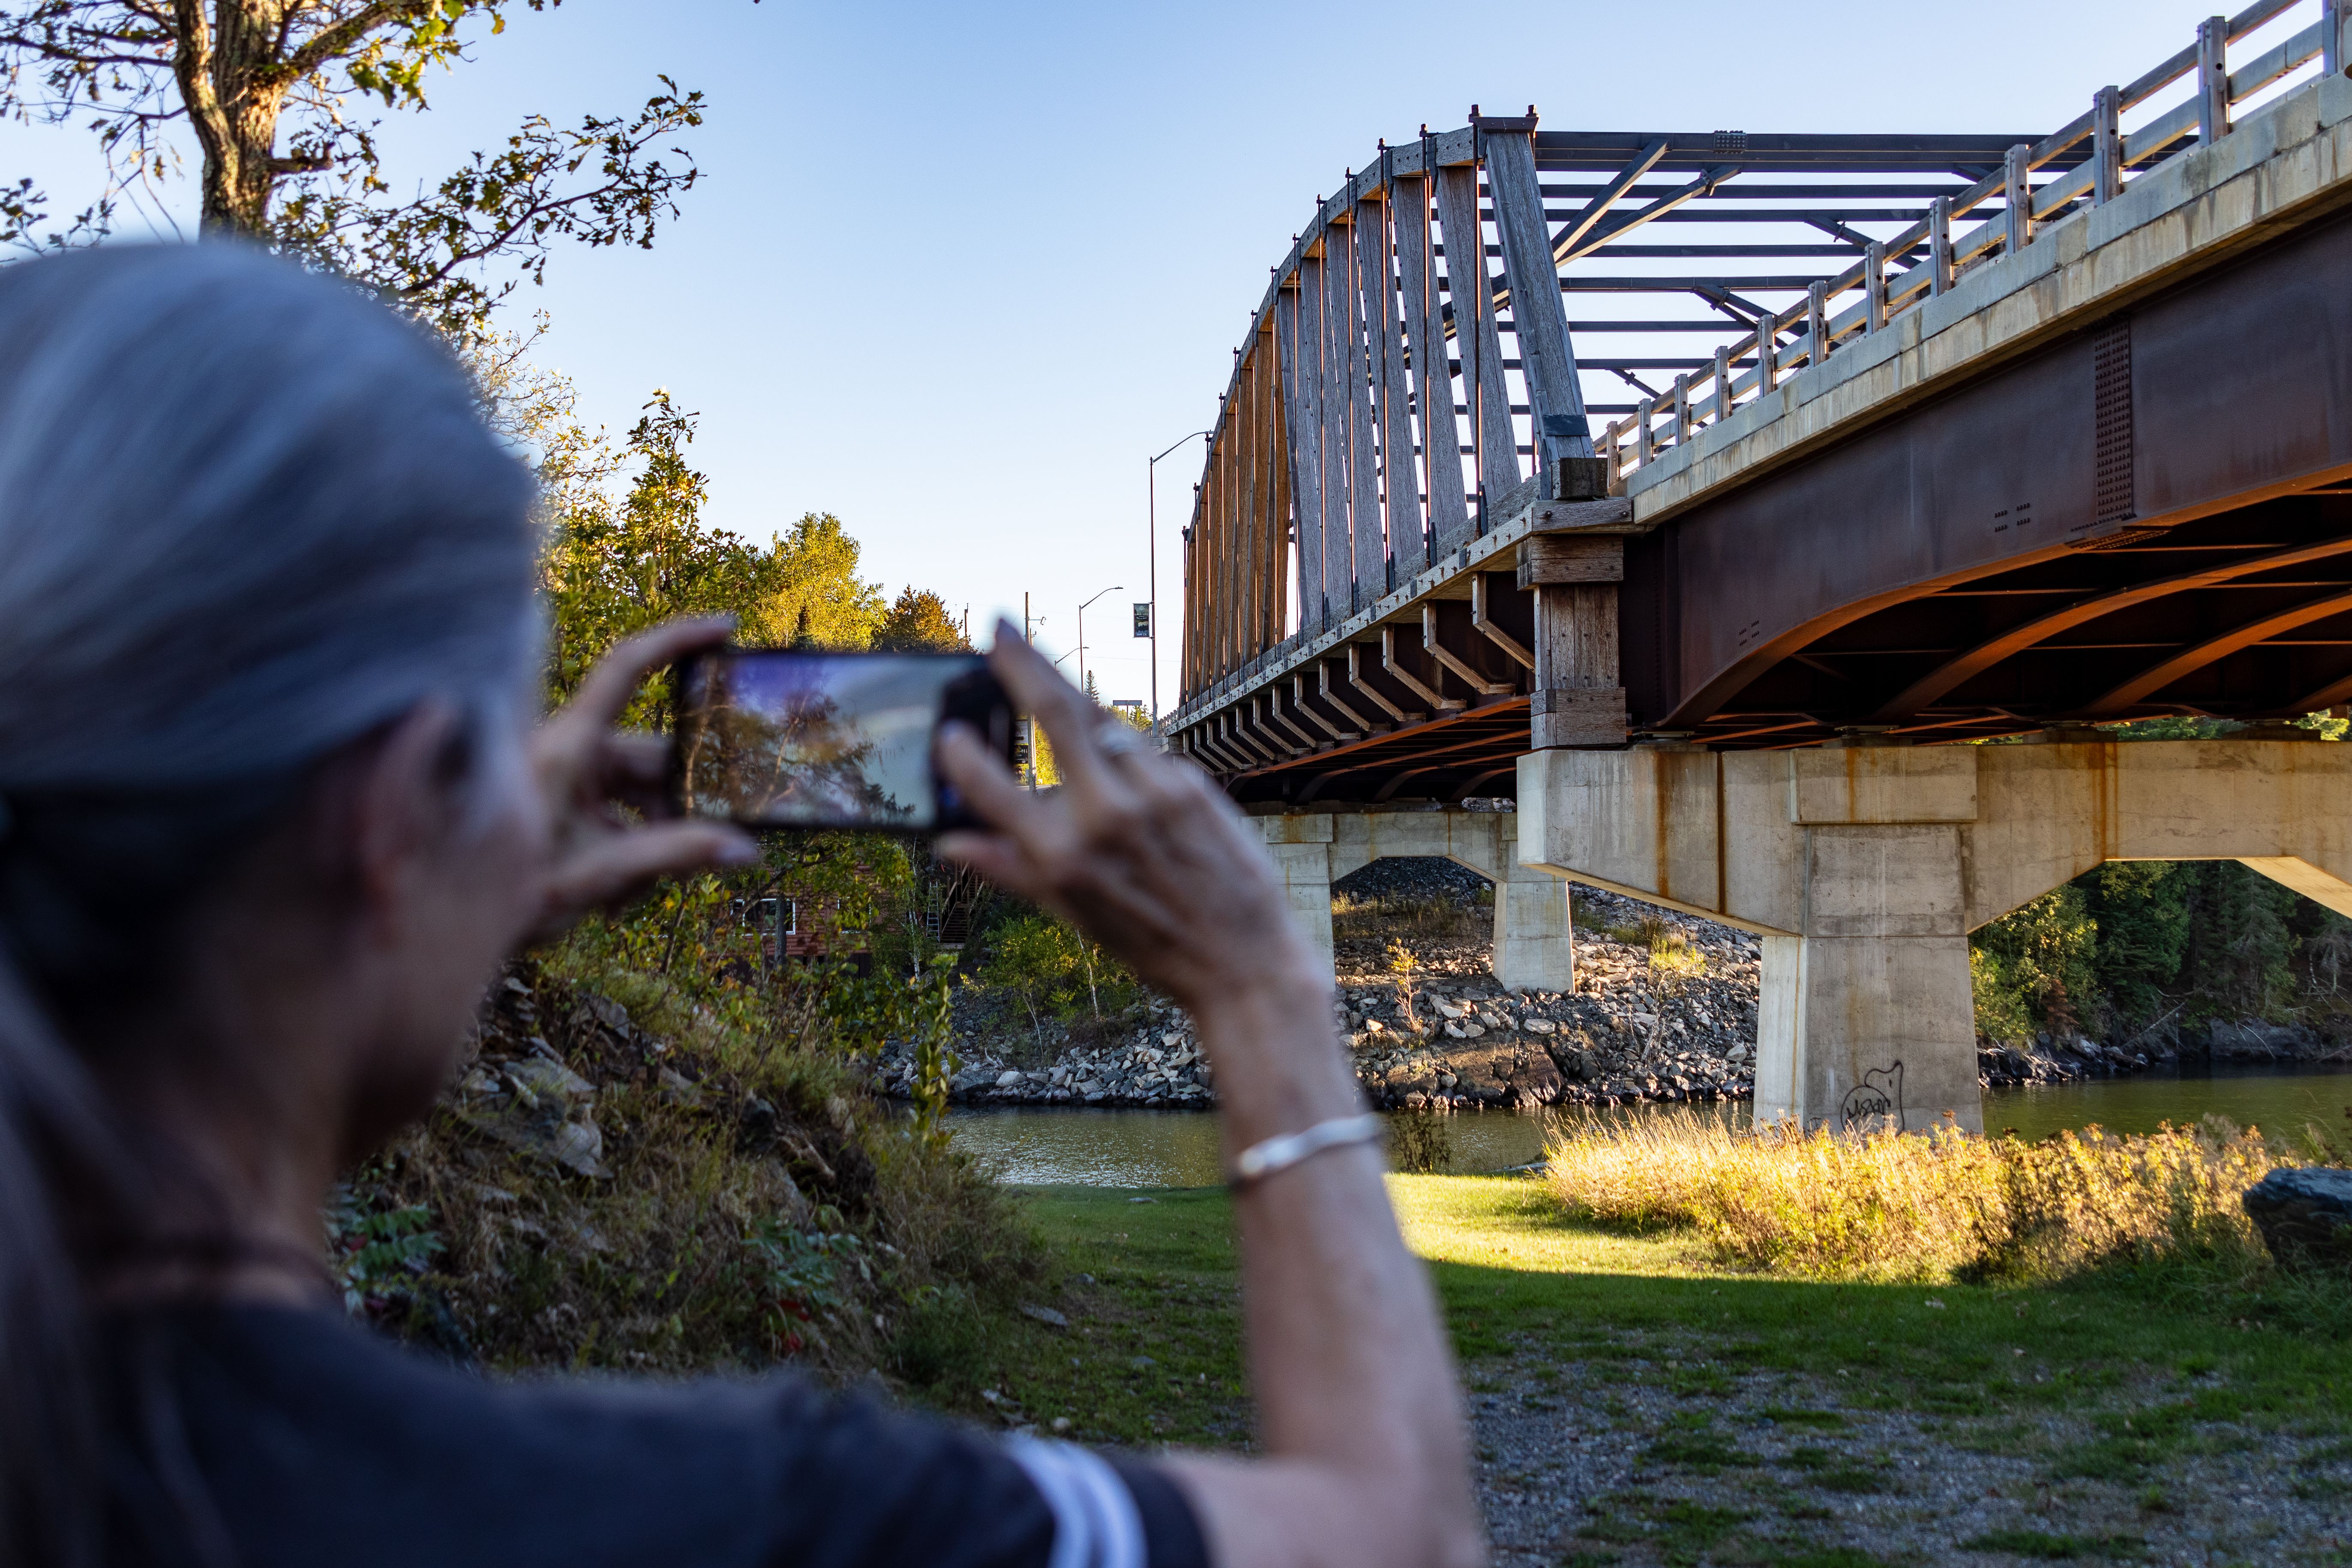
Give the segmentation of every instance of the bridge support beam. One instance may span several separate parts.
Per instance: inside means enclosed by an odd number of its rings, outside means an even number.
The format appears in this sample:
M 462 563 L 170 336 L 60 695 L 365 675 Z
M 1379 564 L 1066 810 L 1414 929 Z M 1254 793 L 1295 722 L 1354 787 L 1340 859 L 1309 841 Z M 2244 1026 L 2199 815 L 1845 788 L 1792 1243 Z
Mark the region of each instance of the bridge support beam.
M 1623 752 L 1538 751 L 1519 760 L 1520 855 L 1555 873 L 1741 927 L 1765 937 L 1757 1112 L 1838 1127 L 1888 1120 L 1921 1131 L 1948 1115 L 1965 1129 L 1980 1129 L 1967 933 L 2110 859 L 2237 859 L 2340 912 L 2352 913 L 2352 744 L 2228 738 L 2191 742 L 2067 742 L 2005 746 L 1873 746 L 1715 753 L 1699 748 L 1643 746 Z
M 1519 863 L 1518 818 L 1512 813 L 1443 809 L 1360 813 L 1302 813 L 1259 817 L 1268 850 L 1283 880 L 1294 920 L 1328 963 L 1335 958 L 1330 891 L 1333 883 L 1377 859 L 1405 857 L 1451 858 L 1495 883 L 1494 971 L 1501 984 L 1514 990 L 1570 991 L 1574 979 L 1569 883 L 1555 872 Z
M 1518 547 L 1518 586 L 1534 591 L 1535 649 L 1530 710 L 1531 743 L 1536 749 L 1622 745 L 1628 731 L 1627 701 L 1620 669 L 1619 602 L 1623 573 L 1622 538 L 1617 535 L 1532 534 Z

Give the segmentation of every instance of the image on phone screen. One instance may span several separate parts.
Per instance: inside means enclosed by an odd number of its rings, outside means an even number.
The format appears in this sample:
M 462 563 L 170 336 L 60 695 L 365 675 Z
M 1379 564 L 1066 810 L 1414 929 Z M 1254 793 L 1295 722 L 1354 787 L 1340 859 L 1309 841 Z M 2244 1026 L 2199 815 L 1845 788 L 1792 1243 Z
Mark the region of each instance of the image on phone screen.
M 679 668 L 672 773 L 678 803 L 687 814 L 772 827 L 934 830 L 955 814 L 933 769 L 932 746 L 938 725 L 948 715 L 977 719 L 984 735 L 1001 726 L 987 721 L 1003 700 L 979 656 L 914 654 L 835 654 L 730 649 L 694 658 Z

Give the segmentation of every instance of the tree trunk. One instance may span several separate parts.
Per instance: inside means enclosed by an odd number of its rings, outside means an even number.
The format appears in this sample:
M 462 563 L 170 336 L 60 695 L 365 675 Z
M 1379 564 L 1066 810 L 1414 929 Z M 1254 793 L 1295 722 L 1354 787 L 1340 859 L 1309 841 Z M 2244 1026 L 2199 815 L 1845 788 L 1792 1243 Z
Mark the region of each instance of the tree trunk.
M 283 33 L 283 0 L 214 0 L 210 17 L 205 0 L 173 0 L 174 19 L 179 37 L 174 63 L 176 80 L 203 153 L 201 232 L 211 237 L 257 235 L 263 231 L 279 168 L 276 157 L 277 125 L 289 85 L 277 50 Z

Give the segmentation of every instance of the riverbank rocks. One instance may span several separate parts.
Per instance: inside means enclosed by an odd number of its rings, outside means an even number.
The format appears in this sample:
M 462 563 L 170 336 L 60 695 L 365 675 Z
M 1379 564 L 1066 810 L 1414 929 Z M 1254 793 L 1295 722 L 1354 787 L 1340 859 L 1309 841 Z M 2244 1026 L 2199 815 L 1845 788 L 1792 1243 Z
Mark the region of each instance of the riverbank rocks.
M 2283 1267 L 2339 1270 L 2352 1265 L 2352 1171 L 2336 1167 L 2276 1168 L 2242 1194 L 2242 1205 L 2258 1228 L 2269 1251 Z
M 1488 940 L 1462 934 L 1460 868 L 1415 865 L 1400 873 L 1429 884 L 1436 915 L 1371 921 L 1339 939 L 1335 1017 L 1368 1099 L 1379 1107 L 1462 1110 L 1549 1106 L 1746 1100 L 1753 1095 L 1761 945 L 1754 935 L 1582 886 L 1575 889 L 1576 979 L 1571 991 L 1508 993 L 1492 976 Z M 1112 1017 L 1060 1023 L 1031 1017 L 1004 997 L 966 986 L 955 1000 L 952 1098 L 966 1103 L 1205 1108 L 1213 1103 L 1213 1080 L 1188 1017 L 1155 1000 Z M 1979 1083 L 1986 1088 L 2067 1083 L 2133 1073 L 2181 1058 L 2328 1060 L 2352 1058 L 2352 1046 L 2306 1027 L 2209 1023 L 2179 1037 L 2147 1030 L 2120 1043 L 2080 1037 L 1979 1045 Z M 883 1092 L 904 1096 L 911 1086 L 912 1051 L 898 1043 L 885 1049 L 877 1075 Z M 1410 950 L 1415 967 L 1402 975 L 1389 969 L 1391 939 Z

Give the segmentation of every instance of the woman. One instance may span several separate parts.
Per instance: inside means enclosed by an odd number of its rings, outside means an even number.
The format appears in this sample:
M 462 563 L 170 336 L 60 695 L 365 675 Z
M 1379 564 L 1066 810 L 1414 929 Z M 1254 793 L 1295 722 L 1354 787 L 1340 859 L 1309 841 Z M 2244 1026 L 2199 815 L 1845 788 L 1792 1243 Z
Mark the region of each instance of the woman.
M 432 1367 L 350 1326 L 322 1283 L 318 1216 L 335 1174 L 429 1108 L 500 958 L 660 877 L 749 860 L 751 845 L 727 827 L 653 819 L 660 745 L 611 728 L 641 678 L 725 627 L 674 625 L 618 649 L 566 710 L 530 729 L 538 650 L 528 475 L 483 427 L 461 373 L 421 333 L 344 288 L 235 247 L 105 249 L 0 271 L 0 1539 L 16 1563 L 917 1564 L 1454 1564 L 1479 1558 L 1455 1388 L 1424 1279 L 1400 1244 L 1331 1025 L 1331 996 L 1243 823 L 1197 772 L 1135 746 L 1002 628 L 993 666 L 1049 732 L 1068 786 L 1033 797 L 967 732 L 942 737 L 940 761 L 990 827 L 940 845 L 1003 886 L 1066 913 L 1192 1013 L 1213 1060 L 1245 1182 L 1236 1199 L 1264 1459 L 1111 1464 L 1067 1445 L 994 1442 L 782 1380 L 686 1387 L 486 1382 Z

